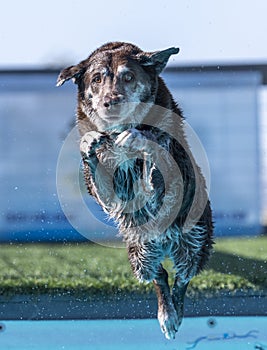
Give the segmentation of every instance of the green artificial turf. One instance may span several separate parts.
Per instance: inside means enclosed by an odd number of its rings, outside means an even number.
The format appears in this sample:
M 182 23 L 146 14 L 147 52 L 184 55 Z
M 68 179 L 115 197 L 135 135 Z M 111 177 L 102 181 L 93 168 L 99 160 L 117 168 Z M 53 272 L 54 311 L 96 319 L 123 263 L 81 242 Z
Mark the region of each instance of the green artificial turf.
M 93 244 L 27 244 L 13 245 L 1 244 L 0 249 L 0 295 L 33 294 L 51 293 L 55 294 L 68 293 L 82 295 L 91 295 L 111 293 L 125 293 L 130 292 L 147 293 L 153 290 L 152 284 L 140 283 L 133 277 L 127 258 L 126 250 L 122 248 L 110 248 Z M 192 280 L 188 291 L 189 293 L 206 292 L 214 293 L 223 290 L 233 291 L 242 290 L 267 290 L 267 236 L 262 236 L 254 238 L 217 239 L 214 253 L 206 270 Z M 165 264 L 171 272 L 170 261 Z M 169 279 L 173 279 L 172 272 Z

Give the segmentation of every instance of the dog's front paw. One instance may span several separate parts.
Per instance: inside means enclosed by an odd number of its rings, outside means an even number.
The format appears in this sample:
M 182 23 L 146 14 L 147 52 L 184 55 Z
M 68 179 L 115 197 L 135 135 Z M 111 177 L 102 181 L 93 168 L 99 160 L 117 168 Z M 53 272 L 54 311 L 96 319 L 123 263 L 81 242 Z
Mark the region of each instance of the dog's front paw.
M 115 144 L 117 147 L 119 153 L 127 159 L 134 158 L 139 158 L 144 160 L 144 163 L 142 171 L 142 179 L 139 185 L 141 185 L 143 190 L 146 194 L 151 195 L 154 188 L 151 182 L 151 176 L 153 168 L 151 140 L 148 139 L 142 132 L 134 128 L 123 131 L 116 139 Z
M 119 135 L 116 139 L 115 143 L 117 146 L 127 148 L 129 151 L 134 152 L 143 151 L 147 151 L 147 138 L 138 130 L 134 128 L 128 130 L 126 130 Z
M 167 309 L 165 308 L 159 309 L 158 314 L 158 320 L 162 331 L 167 339 L 175 339 L 175 335 L 178 330 L 180 323 L 176 312 L 174 308 L 174 307 Z
M 88 155 L 90 151 L 93 147 L 93 145 L 99 143 L 103 134 L 99 132 L 95 131 L 89 131 L 91 132 L 87 132 L 81 139 L 80 144 L 80 152 L 84 155 L 88 156 Z

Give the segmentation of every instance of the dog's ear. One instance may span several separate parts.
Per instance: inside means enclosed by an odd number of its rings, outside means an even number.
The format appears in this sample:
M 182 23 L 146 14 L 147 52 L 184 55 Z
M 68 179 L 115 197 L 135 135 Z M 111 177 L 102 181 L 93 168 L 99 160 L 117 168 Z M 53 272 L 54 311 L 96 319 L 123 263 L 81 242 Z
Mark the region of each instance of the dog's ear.
M 58 77 L 56 86 L 61 86 L 67 81 L 71 79 L 73 79 L 74 83 L 77 83 L 77 79 L 84 73 L 84 68 L 82 67 L 79 64 L 75 66 L 71 66 L 66 68 L 61 71 Z
M 176 54 L 179 52 L 179 48 L 171 47 L 172 48 L 165 49 L 165 50 L 147 53 L 142 52 L 137 55 L 137 58 L 140 64 L 144 66 L 154 66 L 155 69 L 157 73 L 158 74 L 162 73 L 161 72 L 165 67 L 171 55 Z

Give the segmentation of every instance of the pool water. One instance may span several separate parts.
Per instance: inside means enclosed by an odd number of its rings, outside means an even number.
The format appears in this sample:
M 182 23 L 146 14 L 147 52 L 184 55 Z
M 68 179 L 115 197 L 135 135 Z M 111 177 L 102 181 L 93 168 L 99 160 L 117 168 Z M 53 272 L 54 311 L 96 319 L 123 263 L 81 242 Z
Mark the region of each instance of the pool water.
M 166 340 L 161 332 L 156 319 L 130 320 L 81 320 L 67 321 L 63 320 L 49 321 L 0 321 L 0 349 L 33 350 L 82 350 L 86 349 L 101 350 L 166 350 L 189 350 L 193 349 L 202 350 L 219 350 L 223 349 L 232 350 L 267 350 L 267 317 L 262 316 L 258 317 L 219 317 L 211 318 L 205 317 L 185 318 L 175 340 Z

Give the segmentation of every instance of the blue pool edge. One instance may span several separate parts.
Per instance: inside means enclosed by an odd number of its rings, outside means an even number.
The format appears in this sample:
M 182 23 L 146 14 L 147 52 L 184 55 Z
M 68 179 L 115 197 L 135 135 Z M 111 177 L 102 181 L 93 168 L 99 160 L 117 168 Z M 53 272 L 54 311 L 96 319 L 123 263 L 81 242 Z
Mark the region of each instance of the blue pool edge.
M 51 295 L 47 294 L 37 295 L 30 295 L 0 296 L 0 319 L 11 320 L 46 320 L 101 319 L 135 319 L 156 318 L 157 314 L 157 302 L 155 294 L 146 294 L 148 295 L 134 293 L 124 294 L 118 293 L 104 296 L 75 296 L 67 294 L 58 295 L 58 294 Z M 267 290 L 263 291 L 237 292 L 235 294 L 227 292 L 219 292 L 215 295 L 190 297 L 185 297 L 185 317 L 216 316 L 267 316 Z

